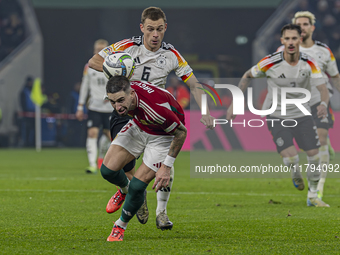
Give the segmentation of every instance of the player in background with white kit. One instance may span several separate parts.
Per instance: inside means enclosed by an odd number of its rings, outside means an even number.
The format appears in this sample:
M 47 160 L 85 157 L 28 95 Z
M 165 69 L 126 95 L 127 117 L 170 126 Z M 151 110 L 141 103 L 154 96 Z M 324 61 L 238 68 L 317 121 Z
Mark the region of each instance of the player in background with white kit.
M 330 97 L 332 94 L 332 87 L 329 82 L 327 74 L 332 78 L 333 85 L 340 91 L 340 77 L 337 65 L 336 60 L 330 48 L 325 44 L 312 39 L 313 32 L 315 29 L 315 16 L 309 12 L 297 12 L 293 18 L 293 22 L 301 27 L 303 40 L 300 46 L 300 50 L 306 53 L 314 58 L 320 67 L 322 73 L 326 80 L 328 88 L 330 92 Z M 318 187 L 318 195 L 321 199 L 323 195 L 323 190 L 328 168 L 330 157 L 330 151 L 333 158 L 335 155 L 334 151 L 331 146 L 328 134 L 328 129 L 333 127 L 334 116 L 328 103 L 328 117 L 324 119 L 317 118 L 316 113 L 316 107 L 321 101 L 319 93 L 315 89 L 311 89 L 312 97 L 310 101 L 312 112 L 317 129 L 321 145 L 319 149 L 321 165 L 326 165 L 325 171 L 322 171 Z
M 300 51 L 309 55 L 314 58 L 321 70 L 322 74 L 325 79 L 331 97 L 332 95 L 332 87 L 329 81 L 327 74 L 330 76 L 335 87 L 340 91 L 340 77 L 336 61 L 330 48 L 326 44 L 312 39 L 313 33 L 315 29 L 315 16 L 310 12 L 306 11 L 303 11 L 295 13 L 292 23 L 299 25 L 302 31 L 302 42 L 300 45 Z M 334 117 L 329 104 L 327 106 L 328 114 L 327 118 L 321 119 L 317 117 L 317 107 L 321 101 L 320 94 L 314 86 L 311 91 L 312 96 L 310 102 L 313 117 L 316 125 L 321 146 L 319 149 L 320 162 L 324 169 L 321 174 L 321 177 L 318 186 L 318 197 L 322 199 L 324 185 L 327 173 L 329 162 L 335 155 L 328 136 L 328 129 L 333 127 L 334 121 Z M 278 51 L 283 50 L 284 46 L 279 46 Z
M 89 165 L 86 169 L 86 173 L 96 173 L 98 168 L 99 170 L 106 152 L 110 144 L 110 130 L 109 126 L 112 107 L 109 102 L 104 100 L 107 79 L 104 74 L 88 67 L 87 63 L 84 68 L 83 76 L 81 85 L 78 105 L 76 114 L 76 118 L 80 121 L 84 119 L 84 106 L 89 95 L 88 103 L 87 136 L 86 147 Z M 105 39 L 99 39 L 94 44 L 94 54 L 96 54 L 109 45 Z M 97 142 L 100 130 L 102 128 L 103 133 L 99 141 L 99 156 L 98 153 L 98 149 Z M 98 155 L 98 161 L 96 160 Z
M 294 186 L 299 190 L 304 190 L 304 183 L 299 164 L 299 156 L 294 144 L 293 139 L 297 142 L 298 146 L 306 152 L 308 161 L 307 174 L 308 185 L 307 206 L 324 207 L 330 206 L 317 197 L 317 187 L 320 177 L 320 171 L 315 170 L 320 166 L 319 159 L 319 152 L 318 148 L 320 144 L 317 136 L 316 129 L 312 116 L 310 115 L 310 107 L 308 102 L 298 104 L 304 107 L 306 111 L 304 112 L 294 104 L 286 104 L 286 114 L 281 114 L 281 90 L 284 88 L 302 88 L 311 91 L 311 87 L 316 87 L 320 94 L 322 102 L 317 107 L 317 114 L 319 118 L 325 118 L 327 115 L 327 107 L 329 100 L 329 96 L 325 81 L 317 64 L 314 59 L 299 50 L 299 46 L 302 40 L 300 26 L 293 24 L 288 24 L 283 27 L 281 31 L 281 42 L 285 47 L 283 51 L 274 53 L 263 58 L 258 64 L 254 66 L 244 74 L 239 84 L 240 89 L 244 92 L 248 86 L 251 78 L 267 77 L 268 89 L 268 93 L 272 95 L 273 90 L 277 89 L 277 106 L 274 112 L 267 116 L 267 123 L 278 152 L 283 157 L 283 163 L 291 169 L 291 173 Z M 286 98 L 297 102 L 305 97 L 304 93 L 292 92 L 286 93 Z M 227 119 L 231 119 L 235 117 L 233 114 L 233 104 L 228 108 Z M 285 120 L 285 125 L 280 124 Z
M 183 80 L 190 88 L 191 92 L 199 106 L 201 106 L 201 96 L 204 92 L 200 89 L 202 87 L 196 78 L 191 68 L 185 60 L 175 48 L 170 44 L 163 41 L 164 35 L 167 28 L 167 22 L 165 14 L 160 8 L 154 7 L 149 7 L 144 10 L 141 16 L 141 20 L 140 29 L 144 36 L 137 36 L 117 42 L 104 49 L 89 60 L 89 66 L 98 71 L 102 71 L 102 64 L 105 57 L 117 51 L 124 51 L 130 54 L 134 58 L 136 67 L 131 80 L 137 80 L 151 83 L 162 88 L 165 87 L 167 77 L 171 71 L 175 71 L 175 74 Z M 173 224 L 169 220 L 166 209 L 174 177 L 174 170 L 172 166 L 170 185 L 157 193 L 156 226 L 161 229 L 171 229 Z M 125 198 L 125 193 L 119 190 L 110 200 L 106 209 L 109 214 L 119 209 Z M 112 134 L 115 135 L 120 129 L 119 125 L 123 126 L 127 123 L 128 119 L 124 120 L 114 110 L 111 120 L 111 129 L 117 130 Z M 141 213 L 137 213 L 138 220 L 143 224 L 147 222 L 148 213 L 145 201 L 141 209 Z M 209 115 L 202 115 L 201 122 L 209 128 L 213 129 L 213 117 Z M 133 172 L 132 166 L 123 168 L 125 172 Z

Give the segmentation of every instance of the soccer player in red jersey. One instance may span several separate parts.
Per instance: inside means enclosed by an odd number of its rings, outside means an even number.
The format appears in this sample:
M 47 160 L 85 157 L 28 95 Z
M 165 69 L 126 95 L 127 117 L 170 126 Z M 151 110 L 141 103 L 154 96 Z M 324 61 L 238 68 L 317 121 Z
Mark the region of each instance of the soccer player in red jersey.
M 124 116 L 129 115 L 133 117 L 121 130 L 113 141 L 104 159 L 101 169 L 102 176 L 111 183 L 120 187 L 123 192 L 127 194 L 120 218 L 115 223 L 107 241 L 122 241 L 127 224 L 136 213 L 144 201 L 144 193 L 149 183 L 155 178 L 153 186 L 157 191 L 168 186 L 170 179 L 170 170 L 186 138 L 187 131 L 184 125 L 185 121 L 183 110 L 172 94 L 165 90 L 152 85 L 153 84 L 136 81 L 129 81 L 125 76 L 114 76 L 108 81 L 106 89 L 107 93 L 107 98 L 120 116 Z M 144 152 L 142 165 L 137 169 L 130 183 L 124 172 L 123 167 L 134 159 L 139 157 Z

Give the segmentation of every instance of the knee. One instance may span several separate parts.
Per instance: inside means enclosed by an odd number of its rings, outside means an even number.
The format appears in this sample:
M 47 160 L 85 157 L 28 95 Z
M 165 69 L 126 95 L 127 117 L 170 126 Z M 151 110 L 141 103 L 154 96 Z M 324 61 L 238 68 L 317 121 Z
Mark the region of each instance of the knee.
M 299 163 L 299 156 L 297 155 L 290 157 L 283 157 L 283 161 L 285 166 L 292 166 Z
M 129 194 L 133 197 L 137 198 L 142 197 L 144 196 L 144 192 L 147 186 L 147 184 L 138 179 L 134 177 L 133 177 L 131 181 L 130 182 L 129 186 L 128 193 Z
M 117 171 L 112 170 L 105 166 L 104 163 L 101 166 L 100 171 L 103 178 L 107 180 L 111 180 L 113 178 L 117 175 Z

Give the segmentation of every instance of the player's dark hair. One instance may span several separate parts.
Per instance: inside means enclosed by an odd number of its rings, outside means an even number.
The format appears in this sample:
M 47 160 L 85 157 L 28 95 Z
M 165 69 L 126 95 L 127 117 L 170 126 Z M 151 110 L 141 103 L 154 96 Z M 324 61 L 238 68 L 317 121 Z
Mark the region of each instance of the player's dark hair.
M 301 37 L 301 31 L 302 33 L 300 26 L 295 24 L 286 24 L 286 25 L 282 27 L 281 32 L 281 36 L 283 36 L 284 31 L 289 30 L 296 30 Z
M 159 8 L 157 7 L 149 7 L 143 10 L 141 17 L 141 23 L 144 24 L 144 23 L 147 18 L 153 20 L 151 21 L 156 21 L 162 18 L 166 24 L 166 22 L 167 22 L 165 13 Z
M 111 93 L 113 94 L 122 91 L 126 92 L 125 93 L 130 90 L 131 86 L 130 85 L 130 81 L 124 76 L 112 76 L 107 83 L 106 87 L 106 91 L 107 93 Z

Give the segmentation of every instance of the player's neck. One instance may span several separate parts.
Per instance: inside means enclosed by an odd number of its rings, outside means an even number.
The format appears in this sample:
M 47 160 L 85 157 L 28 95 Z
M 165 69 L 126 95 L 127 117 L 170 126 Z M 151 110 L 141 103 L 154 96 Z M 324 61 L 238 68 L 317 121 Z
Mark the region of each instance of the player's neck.
M 314 42 L 310 36 L 309 38 L 308 38 L 304 41 L 302 41 L 301 46 L 301 47 L 305 48 L 309 48 L 313 46 L 314 44 Z
M 132 102 L 129 108 L 130 108 L 129 111 L 132 111 L 136 109 L 137 101 L 137 97 L 135 92 L 134 97 L 132 100 Z
M 155 52 L 159 50 L 161 46 L 157 47 L 158 48 L 153 48 L 149 47 L 149 46 L 145 41 L 145 37 L 143 37 L 143 44 L 144 46 L 148 51 Z
M 293 54 L 289 54 L 286 52 L 283 53 L 283 56 L 286 62 L 291 65 L 294 66 L 298 63 L 300 57 L 300 53 L 298 50 L 297 52 Z

